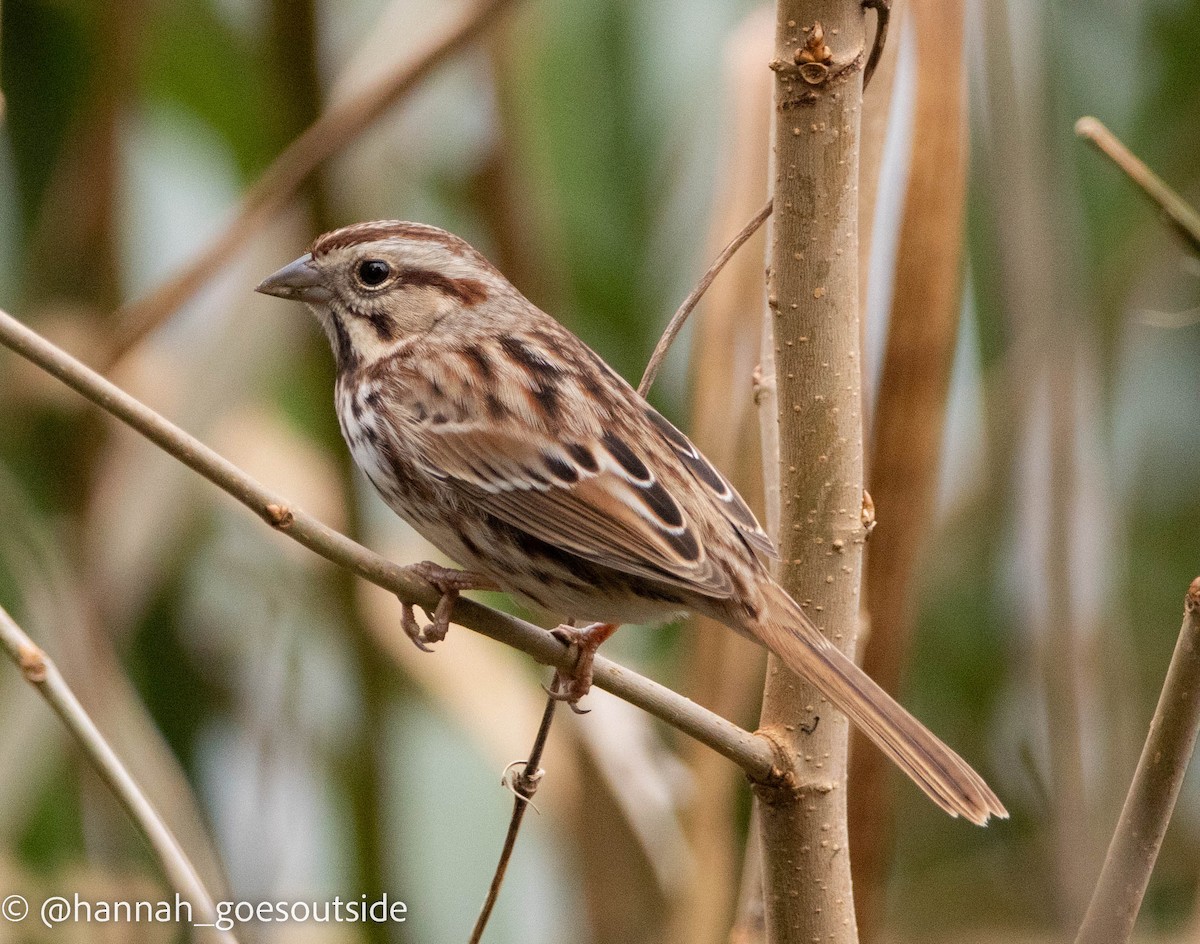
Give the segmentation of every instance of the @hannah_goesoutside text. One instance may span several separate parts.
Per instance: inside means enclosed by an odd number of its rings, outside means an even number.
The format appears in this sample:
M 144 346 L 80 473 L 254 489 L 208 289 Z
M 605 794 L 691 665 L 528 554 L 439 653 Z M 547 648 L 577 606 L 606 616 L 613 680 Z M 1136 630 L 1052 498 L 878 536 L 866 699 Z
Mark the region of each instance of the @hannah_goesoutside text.
M 177 893 L 173 899 L 149 900 L 112 900 L 90 899 L 76 893 L 69 895 L 53 895 L 33 904 L 23 895 L 9 894 L 0 901 L 0 922 L 18 924 L 28 920 L 36 920 L 50 929 L 70 924 L 142 924 L 169 923 L 198 927 L 214 927 L 227 932 L 239 925 L 254 923 L 317 923 L 321 924 L 402 923 L 408 919 L 408 904 L 386 894 L 370 900 L 366 894 L 356 898 L 335 897 L 325 901 L 306 900 L 240 901 L 220 901 L 215 903 L 215 920 L 206 923 L 194 915 L 192 904 Z

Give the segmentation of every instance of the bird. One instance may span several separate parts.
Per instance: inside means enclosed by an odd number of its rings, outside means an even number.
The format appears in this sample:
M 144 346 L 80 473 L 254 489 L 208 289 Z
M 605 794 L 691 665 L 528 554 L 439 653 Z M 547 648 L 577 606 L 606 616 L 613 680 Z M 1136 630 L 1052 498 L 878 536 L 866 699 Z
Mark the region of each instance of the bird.
M 421 649 L 444 637 L 456 594 L 472 587 L 499 588 L 544 611 L 591 622 L 576 629 L 564 623 L 556 632 L 579 649 L 573 673 L 560 673 L 551 692 L 575 705 L 590 687 L 593 654 L 621 623 L 657 624 L 691 611 L 714 619 L 769 649 L 845 714 L 942 809 L 979 825 L 1008 812 L 984 779 L 829 641 L 769 572 L 777 548 L 729 481 L 691 442 L 581 339 L 528 300 L 474 246 L 441 228 L 421 223 L 387 220 L 354 224 L 319 235 L 306 253 L 262 281 L 257 292 L 307 303 L 328 337 L 336 364 L 335 409 L 353 460 L 390 508 L 464 570 L 422 562 L 419 572 L 443 594 L 431 624 L 422 630 L 406 606 L 403 628 Z

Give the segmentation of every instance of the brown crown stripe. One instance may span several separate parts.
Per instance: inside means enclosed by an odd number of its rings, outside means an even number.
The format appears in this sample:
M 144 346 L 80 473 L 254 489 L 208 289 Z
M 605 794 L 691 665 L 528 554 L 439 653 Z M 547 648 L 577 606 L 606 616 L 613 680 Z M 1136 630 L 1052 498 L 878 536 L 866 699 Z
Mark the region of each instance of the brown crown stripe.
M 328 232 L 317 237 L 310 250 L 315 257 L 338 249 L 379 240 L 399 238 L 409 240 L 437 242 L 448 250 L 460 255 L 470 250 L 471 246 L 458 237 L 443 230 L 423 224 L 391 220 L 356 224 Z

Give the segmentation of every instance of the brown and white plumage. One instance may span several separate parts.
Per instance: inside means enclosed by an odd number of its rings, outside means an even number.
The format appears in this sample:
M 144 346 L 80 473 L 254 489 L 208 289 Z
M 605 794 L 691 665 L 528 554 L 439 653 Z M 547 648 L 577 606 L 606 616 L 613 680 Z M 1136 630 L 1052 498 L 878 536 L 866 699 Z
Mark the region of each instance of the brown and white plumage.
M 432 226 L 392 221 L 349 226 L 317 238 L 310 252 L 263 283 L 261 291 L 309 302 L 330 339 L 338 364 L 336 406 L 343 432 L 356 461 L 390 506 L 451 558 L 553 613 L 609 623 L 657 621 L 684 611 L 703 612 L 767 646 L 844 711 L 945 810 L 979 823 L 1006 812 L 982 779 L 820 634 L 793 600 L 772 580 L 765 565 L 776 550 L 739 495 L 692 444 L 579 339 L 524 298 L 485 258 L 462 240 Z

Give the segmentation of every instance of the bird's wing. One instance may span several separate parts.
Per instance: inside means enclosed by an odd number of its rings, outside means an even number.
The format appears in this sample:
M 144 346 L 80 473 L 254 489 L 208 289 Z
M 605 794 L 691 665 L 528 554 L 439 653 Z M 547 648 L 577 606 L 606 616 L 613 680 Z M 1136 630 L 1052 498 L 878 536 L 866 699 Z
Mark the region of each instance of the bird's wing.
M 747 504 L 724 476 L 708 461 L 685 435 L 647 404 L 643 411 L 651 424 L 674 451 L 688 472 L 710 497 L 716 500 L 718 507 L 753 552 L 770 559 L 777 559 L 779 555 L 774 543 L 762 528 Z
M 640 457 L 634 446 L 610 431 L 587 442 L 563 442 L 541 430 L 467 421 L 422 425 L 415 431 L 427 472 L 440 478 L 456 480 L 484 510 L 544 542 L 588 560 L 622 571 L 715 597 L 728 597 L 733 591 L 730 577 L 710 559 L 683 502 L 672 495 L 669 476 L 652 470 L 662 467 L 657 456 Z

